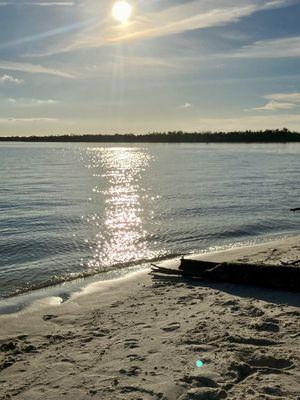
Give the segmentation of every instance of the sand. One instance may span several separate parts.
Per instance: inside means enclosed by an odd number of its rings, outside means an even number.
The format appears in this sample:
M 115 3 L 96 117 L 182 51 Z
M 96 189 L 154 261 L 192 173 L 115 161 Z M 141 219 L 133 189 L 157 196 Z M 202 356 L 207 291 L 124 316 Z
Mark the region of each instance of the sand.
M 39 301 L 20 313 L 0 317 L 0 399 L 45 399 L 49 400 L 66 399 L 115 399 L 207 400 L 216 399 L 300 399 L 300 294 L 229 284 L 204 284 L 200 282 L 184 281 L 177 278 L 154 279 L 146 270 L 119 280 L 92 285 L 61 305 L 56 297 Z M 276 263 L 300 259 L 300 236 L 283 240 L 199 257 L 219 261 L 233 260 Z M 179 261 L 162 263 L 174 267 Z M 197 359 L 203 363 L 203 367 L 196 367 Z

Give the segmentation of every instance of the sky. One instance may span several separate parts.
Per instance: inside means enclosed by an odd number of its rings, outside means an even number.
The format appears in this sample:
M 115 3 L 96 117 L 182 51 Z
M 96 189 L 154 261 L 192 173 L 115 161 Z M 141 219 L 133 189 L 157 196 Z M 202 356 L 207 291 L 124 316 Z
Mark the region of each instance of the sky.
M 221 131 L 286 127 L 292 130 L 300 130 L 300 0 L 127 0 L 132 7 L 132 14 L 127 22 L 121 23 L 111 16 L 115 0 L 0 0 L 0 135 L 29 135 L 103 133 L 107 134 L 181 130 L 186 131 Z

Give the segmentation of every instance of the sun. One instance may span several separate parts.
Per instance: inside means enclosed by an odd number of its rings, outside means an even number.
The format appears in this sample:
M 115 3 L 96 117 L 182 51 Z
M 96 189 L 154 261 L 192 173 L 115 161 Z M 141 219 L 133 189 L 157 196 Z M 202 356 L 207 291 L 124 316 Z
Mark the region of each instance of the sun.
M 118 22 L 123 23 L 127 21 L 130 17 L 132 13 L 132 7 L 128 2 L 124 1 L 117 1 L 114 5 L 112 10 L 112 14 L 113 16 Z

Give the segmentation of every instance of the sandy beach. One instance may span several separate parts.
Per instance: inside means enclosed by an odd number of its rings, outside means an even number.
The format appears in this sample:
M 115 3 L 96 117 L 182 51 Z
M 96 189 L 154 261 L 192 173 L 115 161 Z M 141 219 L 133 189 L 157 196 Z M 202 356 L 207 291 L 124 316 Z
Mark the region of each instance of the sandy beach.
M 171 277 L 155 279 L 146 270 L 115 281 L 94 283 L 63 304 L 56 298 L 46 299 L 33 304 L 21 313 L 0 316 L 0 398 L 29 400 L 86 399 L 172 400 L 257 399 L 300 399 L 300 294 L 296 293 L 229 284 L 213 284 L 189 281 Z M 221 261 L 237 260 L 245 262 L 261 261 L 274 264 L 298 260 L 300 255 L 300 236 L 278 241 L 199 256 L 200 258 Z M 177 267 L 178 260 L 160 263 L 166 266 Z

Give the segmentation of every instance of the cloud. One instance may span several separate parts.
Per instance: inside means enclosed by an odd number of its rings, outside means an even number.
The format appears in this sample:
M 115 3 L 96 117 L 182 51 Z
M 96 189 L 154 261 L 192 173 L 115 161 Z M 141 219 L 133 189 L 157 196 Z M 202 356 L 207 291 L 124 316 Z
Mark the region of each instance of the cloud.
M 223 55 L 226 59 L 227 57 L 238 58 L 296 58 L 300 57 L 300 36 L 295 36 L 293 37 L 283 38 L 271 40 L 259 41 L 253 43 L 253 44 L 245 46 L 236 52 L 232 54 L 225 54 Z
M 262 106 L 246 110 L 244 111 L 253 111 L 251 110 L 265 111 L 288 110 L 293 109 L 300 106 L 300 93 L 274 93 L 276 94 L 271 94 L 263 96 L 264 99 L 268 100 L 266 104 Z
M 249 16 L 258 11 L 285 6 L 291 0 L 269 1 L 258 2 L 254 1 L 250 3 L 246 1 L 227 1 L 223 6 L 219 6 L 219 4 L 211 5 L 209 9 L 203 10 L 203 2 L 199 0 L 171 7 L 154 15 L 150 15 L 146 16 L 133 32 L 123 35 L 115 35 L 114 37 L 108 38 L 108 42 L 117 42 L 125 40 L 145 38 L 176 34 L 188 31 L 224 25 L 240 20 L 241 18 Z
M 180 6 L 174 7 L 176 10 L 176 14 L 172 9 L 164 12 L 154 17 L 149 16 L 148 21 L 137 24 L 137 28 L 133 30 L 133 32 L 125 34 L 117 34 L 107 38 L 108 42 L 118 42 L 128 40 L 146 38 L 169 35 L 180 33 L 193 30 L 207 28 L 213 26 L 223 25 L 229 22 L 236 21 L 242 17 L 250 14 L 255 10 L 255 6 L 237 7 L 231 7 L 220 9 L 215 9 L 207 11 L 203 13 L 191 13 L 192 8 L 190 4 L 189 6 Z
M 192 131 L 203 131 L 207 130 L 218 131 L 226 131 L 245 130 L 249 129 L 253 130 L 276 129 L 283 127 L 293 130 L 300 130 L 300 114 L 292 114 L 278 115 L 262 115 L 221 118 L 203 118 L 193 122 L 189 129 Z
M 279 101 L 287 101 L 295 103 L 300 103 L 300 93 L 295 92 L 293 93 L 280 93 L 270 94 L 263 97 L 270 100 Z
M 0 84 L 11 83 L 16 84 L 20 84 L 24 82 L 23 80 L 16 78 L 10 75 L 4 75 L 0 76 Z
M 164 9 L 145 13 L 142 16 L 138 14 L 125 28 L 119 25 L 113 25 L 104 20 L 89 29 L 71 37 L 69 44 L 55 47 L 43 54 L 36 54 L 36 56 L 47 56 L 59 53 L 68 52 L 85 48 L 95 48 L 119 42 L 151 38 L 156 37 L 172 35 L 194 30 L 225 25 L 235 22 L 256 12 L 268 9 L 283 7 L 291 3 L 291 0 L 260 1 L 256 0 L 251 1 L 247 0 L 224 0 L 212 1 L 195 0 L 180 4 L 176 4 Z
M 58 103 L 56 100 L 50 99 L 42 99 L 22 98 L 10 98 L 9 97 L 8 102 L 11 103 L 15 105 L 26 106 L 35 106 L 48 105 L 52 105 Z
M 263 106 L 254 108 L 251 110 L 264 110 L 268 111 L 283 110 L 292 109 L 296 107 L 296 105 L 292 103 L 286 103 L 274 101 L 270 101 Z
M 191 103 L 187 102 L 177 107 L 179 109 L 188 109 L 193 107 L 193 105 Z
M 34 118 L 16 118 L 12 117 L 14 118 L 0 118 L 0 124 L 4 124 L 21 123 L 29 123 L 48 122 L 56 122 L 59 120 L 55 118 L 40 117 Z
M 9 48 L 13 46 L 18 46 L 26 43 L 30 43 L 38 41 L 59 35 L 70 33 L 74 31 L 77 31 L 83 28 L 90 28 L 94 23 L 95 25 L 96 18 L 94 17 L 87 20 L 70 24 L 46 31 L 35 33 L 32 35 L 27 36 L 23 36 L 13 40 L 7 41 L 0 43 L 0 49 L 4 49 Z M 30 57 L 30 54 L 26 54 L 25 56 Z
M 29 2 L 27 1 L 23 2 L 17 1 L 19 2 L 11 1 L 9 2 L 0 2 L 0 7 L 3 6 L 19 6 L 17 7 L 24 6 L 74 6 L 75 4 L 74 2 L 70 1 L 53 1 L 43 2 Z
M 71 79 L 75 79 L 76 77 L 74 74 L 67 72 L 55 69 L 44 67 L 40 65 L 35 65 L 27 63 L 22 63 L 6 61 L 0 61 L 0 70 L 5 70 L 20 71 L 28 73 L 52 75 Z
M 170 60 L 166 57 L 159 57 L 135 56 L 121 56 L 116 55 L 114 58 L 113 63 L 117 62 L 121 62 L 128 66 L 147 67 L 153 68 L 154 67 L 169 67 L 176 68 L 176 65 Z

